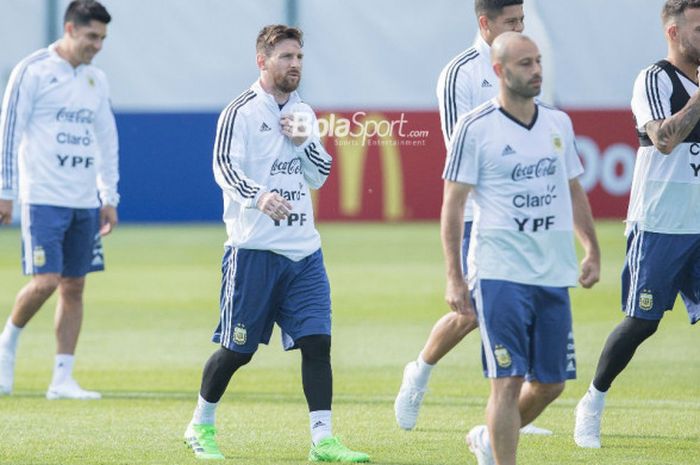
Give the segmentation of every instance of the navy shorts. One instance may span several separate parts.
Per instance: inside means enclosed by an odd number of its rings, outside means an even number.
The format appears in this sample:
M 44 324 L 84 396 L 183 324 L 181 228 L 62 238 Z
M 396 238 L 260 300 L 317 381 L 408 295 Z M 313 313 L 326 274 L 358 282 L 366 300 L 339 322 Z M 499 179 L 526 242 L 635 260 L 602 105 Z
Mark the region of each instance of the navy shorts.
M 684 302 L 692 325 L 700 320 L 700 234 L 667 234 L 642 231 L 634 228 L 628 236 L 626 261 L 622 274 L 622 309 L 627 316 L 648 320 L 660 320 L 666 311 L 671 310 L 679 292 Z
M 21 210 L 22 252 L 23 272 L 27 275 L 57 273 L 65 277 L 82 277 L 90 272 L 104 270 L 104 257 L 99 230 L 100 226 L 99 209 L 81 209 L 43 205 L 23 204 Z
M 576 362 L 568 288 L 527 285 L 504 280 L 477 280 L 472 295 L 476 305 L 482 342 L 482 363 L 486 378 L 524 377 L 529 381 L 537 381 L 541 383 L 559 383 L 576 377 Z
M 297 262 L 269 251 L 242 249 L 227 247 L 222 260 L 222 281 L 220 301 L 220 322 L 214 333 L 213 341 L 232 351 L 243 353 L 254 353 L 260 343 L 268 344 L 275 322 L 283 331 L 282 340 L 286 350 L 295 348 L 295 340 L 310 335 L 331 335 L 331 311 L 330 288 L 320 249 L 309 256 Z

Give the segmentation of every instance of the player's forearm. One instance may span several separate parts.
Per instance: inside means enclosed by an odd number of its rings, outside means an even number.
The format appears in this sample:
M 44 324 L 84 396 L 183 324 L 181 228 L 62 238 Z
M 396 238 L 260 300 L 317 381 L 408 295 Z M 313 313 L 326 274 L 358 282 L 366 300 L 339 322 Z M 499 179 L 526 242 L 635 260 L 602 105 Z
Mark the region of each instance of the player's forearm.
M 570 184 L 574 221 L 574 227 L 576 235 L 585 251 L 588 257 L 600 257 L 600 250 L 595 229 L 591 208 L 585 191 L 577 180 L 572 180 Z
M 330 174 L 332 163 L 332 158 L 327 152 L 320 141 L 317 139 L 312 141 L 303 149 L 303 153 L 300 156 L 304 177 L 311 189 L 319 189 L 323 185 Z
M 464 207 L 468 191 L 466 192 L 462 189 L 456 187 L 458 184 L 446 180 L 445 185 L 441 215 L 441 235 L 443 250 L 446 266 L 446 275 L 448 281 L 454 281 L 463 280 L 463 273 L 461 265 L 461 250 L 464 222 Z
M 653 121 L 647 125 L 647 133 L 658 150 L 664 154 L 669 154 L 689 135 L 700 120 L 700 92 L 696 92 L 682 109 L 672 116 L 658 123 Z

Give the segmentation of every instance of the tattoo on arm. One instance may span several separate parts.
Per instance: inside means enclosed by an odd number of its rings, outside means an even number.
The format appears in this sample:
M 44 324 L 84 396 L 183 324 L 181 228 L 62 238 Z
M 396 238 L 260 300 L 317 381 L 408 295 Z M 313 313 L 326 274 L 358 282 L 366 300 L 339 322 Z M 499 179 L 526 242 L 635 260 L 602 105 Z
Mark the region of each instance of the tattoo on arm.
M 657 120 L 646 123 L 645 130 L 656 147 L 660 151 L 665 154 L 669 153 L 688 136 L 700 120 L 700 93 L 696 93 L 681 110 L 669 118 L 662 120 Z

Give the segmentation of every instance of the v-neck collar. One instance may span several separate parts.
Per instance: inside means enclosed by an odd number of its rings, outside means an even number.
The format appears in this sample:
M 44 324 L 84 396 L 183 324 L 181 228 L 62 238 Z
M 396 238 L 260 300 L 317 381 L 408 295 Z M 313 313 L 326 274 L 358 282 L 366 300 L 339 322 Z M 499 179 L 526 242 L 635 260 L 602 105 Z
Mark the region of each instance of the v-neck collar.
M 503 107 L 499 105 L 499 109 L 501 113 L 514 122 L 528 131 L 532 129 L 536 123 L 538 118 L 539 111 L 537 103 L 535 103 L 535 111 L 532 120 L 529 125 L 525 124 L 509 113 Z

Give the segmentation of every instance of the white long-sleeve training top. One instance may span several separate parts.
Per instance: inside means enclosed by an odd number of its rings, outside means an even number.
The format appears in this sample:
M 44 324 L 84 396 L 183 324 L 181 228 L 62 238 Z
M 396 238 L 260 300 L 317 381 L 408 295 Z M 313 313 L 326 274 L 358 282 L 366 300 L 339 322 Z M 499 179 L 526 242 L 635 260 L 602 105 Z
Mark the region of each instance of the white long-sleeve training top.
M 75 68 L 56 53 L 56 42 L 47 48 L 41 49 L 19 62 L 12 72 L 4 96 L 0 118 L 0 199 L 19 198 L 20 202 L 76 208 L 94 208 L 104 204 L 117 206 L 119 199 L 117 185 L 119 177 L 118 164 L 118 141 L 114 116 L 111 109 L 107 79 L 102 71 L 93 65 L 80 65 Z
M 309 188 L 316 189 L 321 187 L 330 173 L 332 159 L 323 146 L 315 130 L 300 147 L 295 146 L 281 131 L 279 122 L 282 115 L 299 111 L 308 114 L 315 128 L 316 120 L 310 107 L 302 102 L 297 92 L 292 92 L 287 103 L 281 109 L 271 94 L 267 94 L 257 81 L 246 91 L 230 103 L 222 112 L 218 121 L 213 157 L 213 168 L 216 181 L 223 190 L 224 208 L 223 218 L 227 228 L 228 238 L 226 245 L 247 249 L 268 250 L 298 261 L 318 250 L 321 245 L 320 237 L 315 227 L 313 209 Z M 255 207 L 258 199 L 263 192 L 276 192 L 292 204 L 292 212 L 286 220 L 274 221 Z

